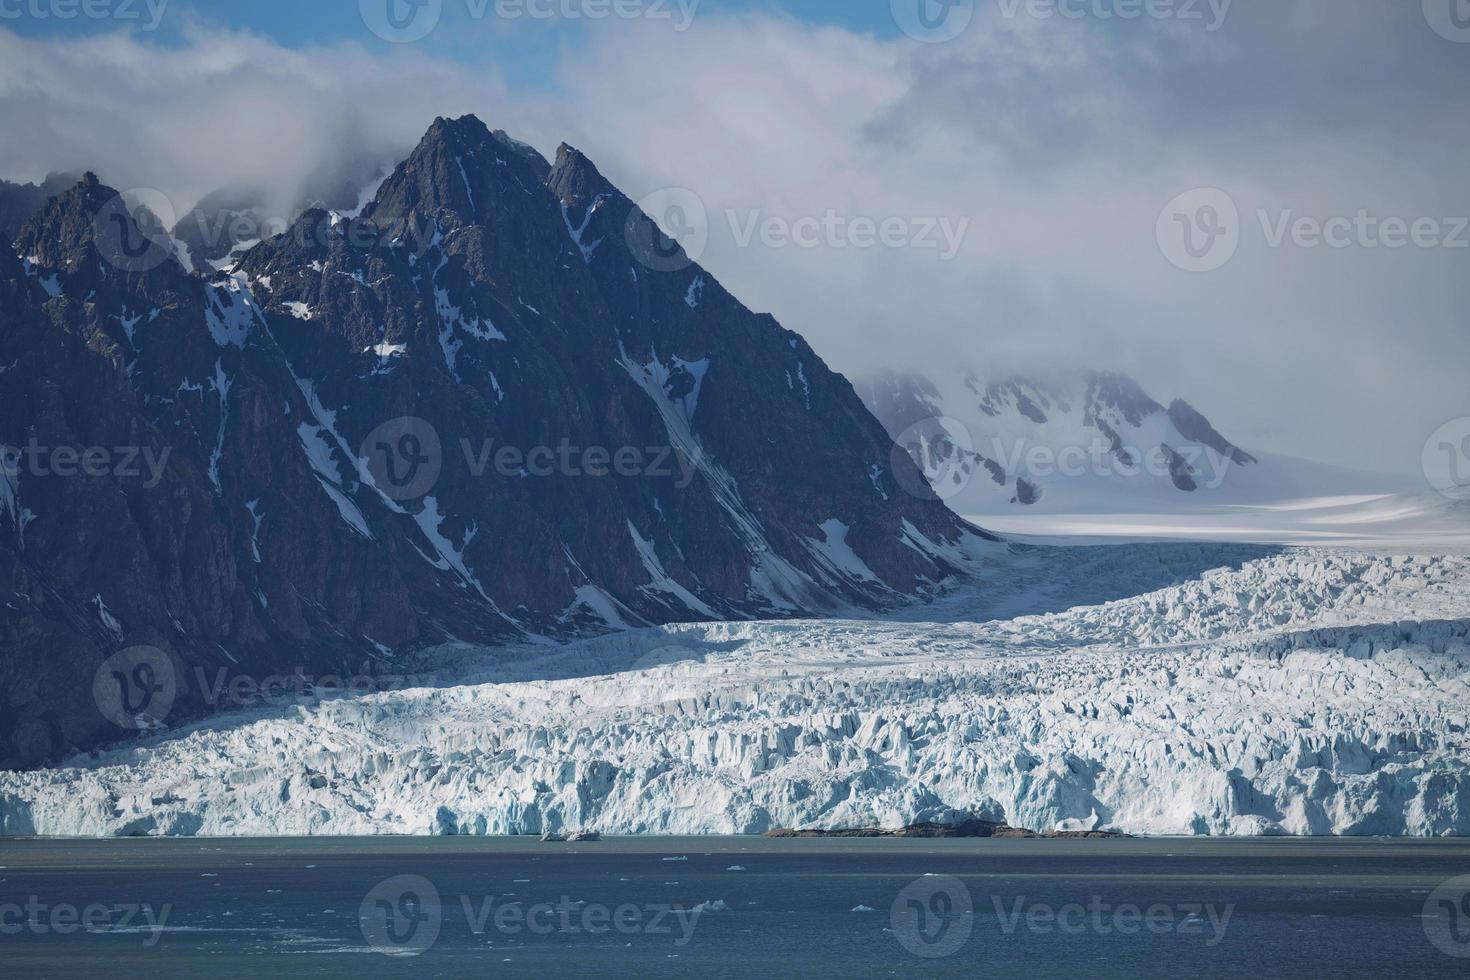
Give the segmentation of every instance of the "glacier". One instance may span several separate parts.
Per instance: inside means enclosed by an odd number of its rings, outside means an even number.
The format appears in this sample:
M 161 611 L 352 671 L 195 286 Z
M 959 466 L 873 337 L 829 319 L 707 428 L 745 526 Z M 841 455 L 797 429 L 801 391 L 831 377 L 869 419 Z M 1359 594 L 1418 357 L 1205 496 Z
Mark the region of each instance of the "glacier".
M 1464 835 L 1470 826 L 1470 558 L 1300 548 L 1157 544 L 1088 548 L 1026 548 L 990 558 L 970 585 L 938 602 L 878 618 L 712 623 L 630 630 L 556 647 L 534 644 L 495 651 L 449 646 L 433 652 L 442 669 L 428 687 L 258 705 L 33 772 L 0 772 L 0 835 L 225 835 L 534 834 L 585 829 L 611 834 L 754 834 L 774 828 L 887 827 L 976 816 L 1036 830 L 1104 830 L 1143 835 Z

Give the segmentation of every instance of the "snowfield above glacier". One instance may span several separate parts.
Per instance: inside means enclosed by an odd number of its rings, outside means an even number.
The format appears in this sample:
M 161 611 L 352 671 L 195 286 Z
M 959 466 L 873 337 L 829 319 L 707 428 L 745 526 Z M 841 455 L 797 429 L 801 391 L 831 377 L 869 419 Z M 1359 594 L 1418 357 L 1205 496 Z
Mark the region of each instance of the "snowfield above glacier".
M 966 593 L 885 619 L 702 624 L 630 631 L 556 648 L 440 652 L 460 665 L 436 687 L 253 708 L 39 771 L 0 773 L 0 833 L 17 835 L 533 834 L 586 828 L 606 834 L 748 834 L 781 826 L 836 829 L 978 816 L 1038 830 L 1101 829 L 1151 835 L 1453 835 L 1470 833 L 1470 559 L 1199 545 L 1137 545 L 1125 547 L 1027 550 L 993 561 Z

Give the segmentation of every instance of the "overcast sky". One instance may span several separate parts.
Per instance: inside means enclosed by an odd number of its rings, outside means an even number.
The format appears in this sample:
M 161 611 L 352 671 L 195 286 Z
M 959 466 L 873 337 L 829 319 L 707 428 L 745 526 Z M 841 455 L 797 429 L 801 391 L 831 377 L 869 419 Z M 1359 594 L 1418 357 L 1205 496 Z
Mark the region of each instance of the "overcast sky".
M 285 202 L 312 175 L 338 167 L 344 158 L 393 161 L 439 116 L 473 112 L 550 153 L 563 139 L 586 151 L 632 197 L 675 186 L 693 193 L 706 211 L 709 243 L 701 261 L 753 308 L 772 312 L 849 375 L 885 366 L 1006 372 L 1084 366 L 1131 371 L 1160 401 L 1185 396 L 1241 445 L 1385 471 L 1416 473 L 1425 438 L 1446 420 L 1470 414 L 1470 179 L 1470 37 L 1443 0 L 1148 0 L 1166 17 L 1119 18 L 1128 0 L 977 0 L 971 16 L 964 0 L 930 31 L 912 17 L 914 0 L 870 0 L 779 4 L 709 0 L 654 8 L 668 17 L 532 19 L 474 15 L 470 0 L 444 0 L 439 26 L 417 43 L 388 43 L 369 31 L 355 4 L 244 6 L 172 0 L 153 32 L 142 0 L 143 22 L 0 18 L 0 176 L 34 180 L 49 170 L 90 167 L 117 187 L 159 187 L 182 209 L 221 184 L 267 182 Z M 1290 228 L 1297 217 L 1358 219 L 1331 229 L 1337 247 Z M 868 246 L 864 221 L 889 222 L 890 243 Z M 782 244 L 784 228 L 817 232 L 815 245 Z

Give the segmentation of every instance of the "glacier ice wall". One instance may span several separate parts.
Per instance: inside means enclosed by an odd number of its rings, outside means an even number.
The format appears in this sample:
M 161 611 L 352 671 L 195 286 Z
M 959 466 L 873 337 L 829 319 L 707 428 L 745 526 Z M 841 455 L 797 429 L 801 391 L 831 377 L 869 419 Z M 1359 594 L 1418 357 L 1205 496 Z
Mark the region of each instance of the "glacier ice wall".
M 774 827 L 897 826 L 973 814 L 1033 829 L 1101 829 L 1156 835 L 1441 835 L 1470 833 L 1470 560 L 1293 550 L 1101 605 L 997 619 L 955 602 L 891 620 L 712 624 L 634 631 L 547 651 L 513 651 L 446 686 L 253 709 L 40 772 L 0 773 L 0 834 L 510 834 L 588 828 L 608 834 L 755 834 Z M 1147 563 L 1147 546 L 1106 550 L 1115 577 Z M 1025 607 L 1024 589 L 1015 584 L 1011 596 L 987 603 Z M 1051 553 L 1018 561 L 1063 562 L 1067 556 Z M 1046 580 L 1040 565 L 1014 582 Z

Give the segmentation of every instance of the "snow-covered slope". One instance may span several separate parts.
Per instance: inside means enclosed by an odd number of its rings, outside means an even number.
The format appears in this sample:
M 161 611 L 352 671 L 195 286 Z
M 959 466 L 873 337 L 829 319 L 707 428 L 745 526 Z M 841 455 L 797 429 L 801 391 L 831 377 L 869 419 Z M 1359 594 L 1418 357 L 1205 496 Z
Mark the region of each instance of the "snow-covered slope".
M 1470 834 L 1470 559 L 1169 545 L 1023 551 L 992 563 L 974 592 L 899 618 L 674 626 L 628 632 L 566 646 L 512 651 L 442 687 L 255 709 L 47 771 L 0 774 L 0 834 L 203 834 L 526 833 L 584 827 L 608 833 L 754 833 L 779 825 L 836 828 L 978 815 L 1036 829 L 1102 828 L 1142 834 Z
M 888 372 L 857 383 L 860 395 L 898 443 L 920 464 L 934 489 L 957 513 L 982 519 L 993 515 L 1195 514 L 1211 508 L 1258 505 L 1332 495 L 1401 493 L 1414 488 L 1406 480 L 1239 448 L 1218 431 L 1204 415 L 1181 398 L 1165 406 L 1125 375 L 1106 372 L 1063 373 L 1051 381 L 955 372 L 924 376 Z
M 1410 494 L 1355 494 L 1294 498 L 1265 502 L 1200 506 L 1197 510 L 1149 511 L 1136 506 L 1110 513 L 1051 513 L 1022 510 L 984 518 L 990 527 L 1017 540 L 1054 544 L 1085 544 L 1182 540 L 1349 547 L 1440 554 L 1470 554 L 1470 502 L 1452 500 L 1435 493 Z

